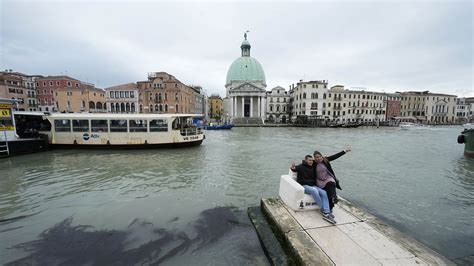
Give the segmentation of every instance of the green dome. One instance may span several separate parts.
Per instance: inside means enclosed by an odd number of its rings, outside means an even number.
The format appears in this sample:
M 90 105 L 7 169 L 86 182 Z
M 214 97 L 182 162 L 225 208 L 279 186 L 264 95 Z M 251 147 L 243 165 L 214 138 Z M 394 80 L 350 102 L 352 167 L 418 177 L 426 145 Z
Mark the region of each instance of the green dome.
M 244 40 L 241 45 L 242 46 L 250 46 L 250 43 L 246 40 Z
M 231 65 L 227 73 L 226 85 L 234 81 L 260 81 L 266 84 L 265 75 L 262 67 L 260 63 L 256 59 L 249 56 L 242 56 L 234 61 Z

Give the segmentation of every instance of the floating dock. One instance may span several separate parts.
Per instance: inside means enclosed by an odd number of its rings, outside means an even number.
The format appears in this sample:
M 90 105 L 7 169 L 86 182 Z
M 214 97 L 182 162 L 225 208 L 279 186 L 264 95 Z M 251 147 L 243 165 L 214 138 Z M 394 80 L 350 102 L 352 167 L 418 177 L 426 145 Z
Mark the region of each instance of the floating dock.
M 454 265 L 451 261 L 408 236 L 389 226 L 373 216 L 354 206 L 342 198 L 333 210 L 337 223 L 333 225 L 324 220 L 319 212 L 314 210 L 298 211 L 293 211 L 278 198 L 267 198 L 261 200 L 260 210 L 273 232 L 273 236 L 269 236 L 268 231 L 259 219 L 255 217 L 255 209 L 249 208 L 249 215 L 256 228 L 266 254 L 272 264 L 283 265 L 287 264 L 296 265 L 427 265 Z M 272 239 L 277 239 L 285 254 L 276 247 Z

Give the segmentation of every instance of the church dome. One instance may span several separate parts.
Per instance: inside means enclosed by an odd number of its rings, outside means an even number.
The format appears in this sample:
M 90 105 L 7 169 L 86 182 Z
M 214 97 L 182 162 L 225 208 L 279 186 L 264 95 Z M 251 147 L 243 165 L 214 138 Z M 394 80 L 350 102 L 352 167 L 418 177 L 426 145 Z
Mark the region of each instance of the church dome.
M 265 75 L 263 69 L 261 65 L 255 58 L 248 56 L 242 56 L 234 61 L 231 65 L 227 73 L 226 85 L 234 81 L 259 81 L 266 85 Z

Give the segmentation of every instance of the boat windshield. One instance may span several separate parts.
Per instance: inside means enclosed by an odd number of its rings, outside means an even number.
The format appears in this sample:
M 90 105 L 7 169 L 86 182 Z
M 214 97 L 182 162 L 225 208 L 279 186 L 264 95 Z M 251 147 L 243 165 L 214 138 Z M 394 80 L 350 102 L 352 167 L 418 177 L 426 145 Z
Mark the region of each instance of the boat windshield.
M 180 130 L 180 134 L 183 136 L 190 136 L 194 135 L 203 134 L 202 128 L 197 127 L 193 124 L 193 120 L 192 117 L 178 117 L 173 120 L 172 125 L 172 129 L 175 130 Z

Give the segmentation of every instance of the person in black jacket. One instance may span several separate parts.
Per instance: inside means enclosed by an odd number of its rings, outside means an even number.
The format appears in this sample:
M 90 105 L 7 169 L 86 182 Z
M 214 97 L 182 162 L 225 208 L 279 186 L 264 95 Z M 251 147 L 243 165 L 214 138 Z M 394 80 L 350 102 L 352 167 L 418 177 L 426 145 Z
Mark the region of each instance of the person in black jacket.
M 306 155 L 304 160 L 303 160 L 302 164 L 296 166 L 293 162 L 290 168 L 292 171 L 297 173 L 297 182 L 304 187 L 304 193 L 312 196 L 320 208 L 320 211 L 323 216 L 323 218 L 331 223 L 335 224 L 336 222 L 329 208 L 329 202 L 328 197 L 326 191 L 320 188 L 316 184 L 316 180 L 313 167 L 314 161 L 312 155 Z
M 329 205 L 331 212 L 334 206 L 338 201 L 337 197 L 336 188 L 343 190 L 340 186 L 339 181 L 336 176 L 331 166 L 330 161 L 332 161 L 351 151 L 350 146 L 344 150 L 340 152 L 333 155 L 327 157 L 323 157 L 319 151 L 314 151 L 314 159 L 316 163 L 313 166 L 313 170 L 316 177 L 316 182 L 318 187 L 326 191 L 329 201 Z

